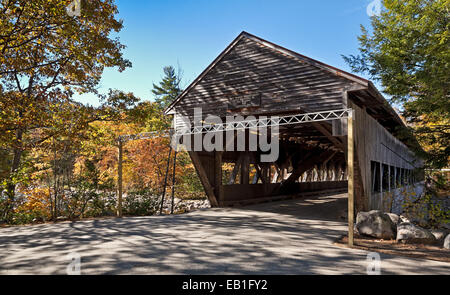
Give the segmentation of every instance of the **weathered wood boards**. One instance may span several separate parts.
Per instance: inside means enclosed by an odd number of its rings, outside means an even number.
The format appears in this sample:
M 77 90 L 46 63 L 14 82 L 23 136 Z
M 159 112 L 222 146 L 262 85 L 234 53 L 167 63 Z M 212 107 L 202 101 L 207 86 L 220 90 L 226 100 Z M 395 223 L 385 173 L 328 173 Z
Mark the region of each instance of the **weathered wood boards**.
M 390 166 L 411 169 L 417 168 L 422 166 L 422 161 L 416 157 L 410 149 L 373 118 L 367 114 L 366 110 L 359 107 L 350 101 L 349 105 L 354 111 L 354 115 L 356 124 L 354 125 L 355 139 L 355 156 L 358 160 L 358 168 L 360 172 L 360 179 L 365 202 L 365 207 L 369 209 L 382 209 L 382 198 L 374 192 L 372 185 L 374 181 L 372 178 L 374 174 L 371 170 L 371 162 L 374 161 Z
M 347 136 L 348 141 L 347 152 L 347 163 L 348 169 L 347 167 L 348 175 L 348 242 L 349 246 L 353 246 L 354 240 L 353 234 L 354 228 L 354 131 L 353 127 L 354 121 L 353 115 L 348 118 L 347 129 L 348 127 Z
M 342 109 L 344 104 L 341 92 L 345 89 L 358 89 L 367 84 L 367 81 L 361 78 L 348 79 L 342 71 L 334 70 L 329 67 L 318 66 L 317 62 L 305 57 L 289 52 L 266 41 L 246 33 L 242 33 L 232 44 L 188 89 L 173 106 L 169 107 L 169 113 L 174 113 L 192 116 L 194 107 L 200 107 L 210 113 L 222 117 L 232 113 L 266 113 L 283 112 L 287 110 L 306 110 L 310 112 L 323 110 Z M 236 100 L 247 98 L 250 103 L 236 103 Z

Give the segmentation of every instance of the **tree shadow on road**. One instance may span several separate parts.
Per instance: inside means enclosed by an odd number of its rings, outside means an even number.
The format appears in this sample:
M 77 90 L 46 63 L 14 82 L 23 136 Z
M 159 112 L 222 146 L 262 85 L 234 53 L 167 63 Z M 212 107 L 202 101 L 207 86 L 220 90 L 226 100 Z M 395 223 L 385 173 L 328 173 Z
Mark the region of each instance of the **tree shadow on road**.
M 81 255 L 81 270 L 83 274 L 366 274 L 366 252 L 336 247 L 331 242 L 345 230 L 345 223 L 338 221 L 334 217 L 324 220 L 316 216 L 306 216 L 316 209 L 323 213 L 331 208 L 332 204 L 327 202 L 310 205 L 311 209 L 302 208 L 295 210 L 285 206 L 300 201 L 295 200 L 235 209 L 209 209 L 181 215 L 144 217 L 133 217 L 60 223 L 0 229 L 0 273 L 53 274 L 64 274 L 69 261 L 66 255 L 74 251 Z M 418 264 L 406 259 L 400 260 L 394 257 L 383 256 L 383 263 L 396 265 L 395 273 L 400 271 L 414 273 Z M 420 273 L 429 273 L 446 274 L 450 270 L 448 264 L 433 264 L 421 263 Z

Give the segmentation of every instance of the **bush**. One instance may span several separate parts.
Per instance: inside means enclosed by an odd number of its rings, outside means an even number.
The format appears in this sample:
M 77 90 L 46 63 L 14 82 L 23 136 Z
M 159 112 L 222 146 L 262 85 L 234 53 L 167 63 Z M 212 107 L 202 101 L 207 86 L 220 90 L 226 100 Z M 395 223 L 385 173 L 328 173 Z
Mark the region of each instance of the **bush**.
M 85 216 L 88 217 L 112 216 L 116 215 L 116 197 L 115 193 L 111 192 L 103 192 L 95 195 L 90 201 L 86 210 Z
M 28 188 L 22 192 L 21 196 L 16 196 L 15 207 L 13 211 L 12 224 L 20 224 L 36 222 L 45 222 L 51 218 L 50 203 L 50 189 L 41 187 L 35 187 L 31 188 Z
M 122 207 L 123 213 L 124 215 L 143 216 L 153 215 L 157 212 L 159 207 L 160 197 L 154 195 L 150 192 L 146 191 L 141 191 L 139 192 L 133 192 L 129 193 L 124 197 Z
M 403 193 L 404 201 L 403 205 L 404 215 L 408 218 L 412 220 L 417 220 L 421 226 L 437 228 L 444 224 L 449 223 L 450 219 L 450 211 L 445 206 L 444 201 L 438 198 L 434 195 L 432 191 L 427 191 L 418 198 L 405 190 Z

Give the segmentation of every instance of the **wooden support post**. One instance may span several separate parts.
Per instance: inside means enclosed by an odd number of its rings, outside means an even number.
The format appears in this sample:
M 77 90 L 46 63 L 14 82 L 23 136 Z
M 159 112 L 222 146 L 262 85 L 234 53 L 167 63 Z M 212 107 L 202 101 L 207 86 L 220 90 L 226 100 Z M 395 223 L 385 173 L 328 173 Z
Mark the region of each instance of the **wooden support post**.
M 122 204 L 123 184 L 122 170 L 123 152 L 123 143 L 119 138 L 118 145 L 118 191 L 117 210 L 117 215 L 118 217 L 122 217 Z
M 380 169 L 379 182 L 380 188 L 379 186 L 381 197 L 380 199 L 382 199 L 383 191 L 383 182 L 384 168 L 383 164 L 381 162 L 379 163 Z
M 283 167 L 281 169 L 280 182 L 282 182 L 286 179 L 287 175 L 287 168 Z
M 174 156 L 173 165 L 172 182 L 171 202 L 171 214 L 175 213 L 174 212 L 174 201 L 175 185 L 176 179 L 175 181 L 176 173 L 176 165 L 177 153 L 177 149 L 175 146 Z
M 389 164 L 388 169 L 388 191 L 391 191 L 391 167 Z
M 160 215 L 162 214 L 164 202 L 166 190 L 167 184 L 167 180 L 169 171 L 170 163 L 171 154 L 172 150 L 172 146 L 170 144 L 169 151 L 167 162 L 165 177 L 164 182 L 163 190 L 160 207 Z
M 200 180 L 205 190 L 206 195 L 207 195 L 212 207 L 218 207 L 218 202 L 215 195 L 214 190 L 209 181 L 207 175 L 199 157 L 197 153 L 198 152 L 189 151 L 189 154 L 196 170 Z
M 258 175 L 258 179 L 261 179 L 261 183 L 265 184 L 267 182 L 266 163 L 261 163 L 259 164 L 255 164 L 255 168 L 257 172 Z
M 265 179 L 264 183 L 267 184 L 273 183 L 272 182 L 272 167 L 271 163 L 265 163 L 263 170 L 263 174 Z
M 394 179 L 394 184 L 393 189 L 396 189 L 398 185 L 397 182 L 397 169 L 398 168 L 394 167 L 394 177 L 393 175 Z
M 249 184 L 249 167 L 250 163 L 249 154 L 246 152 L 244 152 L 243 159 L 241 166 L 241 175 L 240 184 Z
M 347 123 L 348 129 L 347 135 L 348 143 L 347 149 L 348 157 L 347 155 L 348 169 L 347 167 L 348 173 L 348 244 L 351 248 L 354 243 L 354 140 L 353 123 L 354 125 L 353 116 L 353 112 L 350 112 L 348 119 L 348 125 Z
M 377 205 L 378 207 L 378 209 L 383 210 L 383 194 L 384 196 L 383 187 L 383 178 L 384 168 L 382 163 L 380 161 L 379 166 L 379 172 L 380 170 L 379 179 L 379 185 L 380 197 L 378 198 L 379 202 Z
M 239 157 L 236 161 L 235 165 L 232 172 L 228 183 L 229 185 L 234 184 L 235 184 L 236 176 L 238 175 L 240 168 L 242 160 L 242 157 Z
M 214 175 L 214 180 L 215 178 L 214 185 L 214 192 L 218 202 L 219 206 L 223 206 L 224 204 L 224 197 L 222 183 L 222 156 L 223 152 L 219 151 L 215 151 L 214 154 L 214 170 L 215 168 Z

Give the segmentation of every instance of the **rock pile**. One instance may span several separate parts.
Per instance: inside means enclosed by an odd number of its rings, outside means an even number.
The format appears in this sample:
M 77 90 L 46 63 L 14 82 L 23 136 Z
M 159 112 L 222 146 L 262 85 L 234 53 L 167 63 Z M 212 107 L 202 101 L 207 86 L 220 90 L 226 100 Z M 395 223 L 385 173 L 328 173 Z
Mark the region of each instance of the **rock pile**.
M 373 210 L 368 212 L 359 212 L 356 219 L 355 227 L 359 234 L 382 239 L 396 240 L 397 242 L 408 243 L 431 244 L 439 244 L 448 250 L 450 247 L 450 236 L 449 231 L 445 229 L 439 230 L 429 230 L 416 225 L 403 216 L 391 213 L 384 213 L 378 210 Z
M 194 210 L 206 208 L 210 208 L 211 207 L 209 202 L 207 199 L 197 200 L 174 198 L 174 213 L 180 213 L 189 212 Z M 165 198 L 163 206 L 163 212 L 169 212 L 171 211 L 172 201 L 170 197 L 169 198 Z

